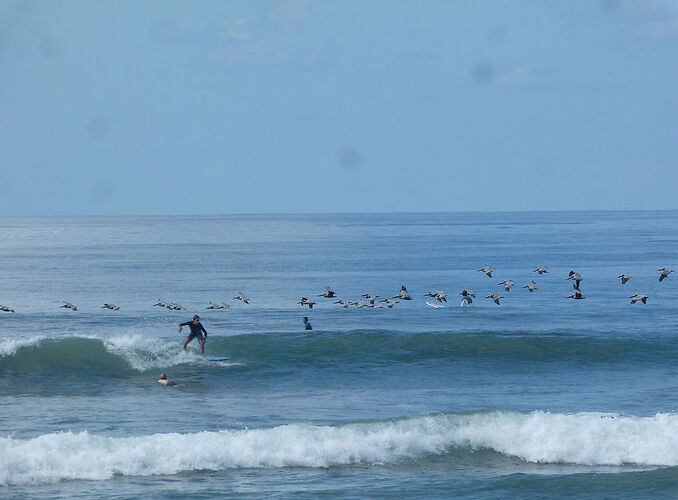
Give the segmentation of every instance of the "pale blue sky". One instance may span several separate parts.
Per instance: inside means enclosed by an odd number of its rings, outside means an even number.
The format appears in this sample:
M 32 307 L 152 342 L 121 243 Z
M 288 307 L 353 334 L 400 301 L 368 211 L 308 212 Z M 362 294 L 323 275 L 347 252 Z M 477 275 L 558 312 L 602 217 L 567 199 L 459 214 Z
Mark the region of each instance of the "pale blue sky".
M 615 209 L 678 209 L 678 2 L 617 0 L 560 2 L 542 1 L 244 1 L 120 2 L 3 0 L 0 11 L 0 215 L 186 214 Z

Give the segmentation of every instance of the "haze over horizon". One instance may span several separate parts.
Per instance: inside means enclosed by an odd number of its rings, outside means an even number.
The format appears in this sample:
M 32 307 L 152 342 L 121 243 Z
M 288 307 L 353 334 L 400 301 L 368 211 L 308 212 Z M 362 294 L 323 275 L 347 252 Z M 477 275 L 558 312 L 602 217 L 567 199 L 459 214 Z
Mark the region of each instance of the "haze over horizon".
M 257 2 L 41 2 L 9 0 L 0 5 L 0 216 L 412 212 L 612 210 L 676 210 L 677 156 L 678 6 L 675 2 L 617 0 L 554 2 L 356 2 L 263 1 Z

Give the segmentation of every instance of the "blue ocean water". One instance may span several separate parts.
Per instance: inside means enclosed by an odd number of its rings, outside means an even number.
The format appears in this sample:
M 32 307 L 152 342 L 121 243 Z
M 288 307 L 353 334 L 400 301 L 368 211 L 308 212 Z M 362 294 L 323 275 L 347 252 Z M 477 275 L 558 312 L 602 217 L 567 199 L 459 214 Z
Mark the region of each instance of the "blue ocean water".
M 678 494 L 678 274 L 659 282 L 657 268 L 677 266 L 678 212 L 573 212 L 563 213 L 383 214 L 357 215 L 0 219 L 0 303 L 16 311 L 0 315 L 0 495 L 5 498 L 215 498 L 343 498 L 670 497 Z M 404 284 L 415 300 L 398 302 L 393 309 L 343 308 L 320 295 L 330 285 L 340 298 L 356 301 L 364 293 L 394 297 Z M 184 353 L 176 326 L 197 313 L 208 332 L 207 354 L 232 357 L 224 362 L 203 361 L 195 340 Z M 581 272 L 584 300 L 570 300 L 569 270 Z M 443 309 L 426 306 L 428 290 L 445 290 L 449 298 Z M 458 307 L 461 289 L 472 288 L 478 295 L 470 308 Z M 153 305 L 160 300 L 182 304 L 186 311 L 174 311 Z M 179 385 L 167 388 L 155 382 L 163 371 Z M 649 295 L 648 304 L 628 304 L 635 292 Z M 312 310 L 296 304 L 303 295 L 318 302 Z M 229 310 L 207 310 L 210 301 L 232 305 Z M 484 296 L 497 292 L 504 294 L 500 307 Z M 498 282 L 511 278 L 517 285 L 507 293 Z M 240 290 L 252 300 L 248 305 L 232 299 Z M 477 270 L 486 264 L 495 269 L 491 279 Z M 539 286 L 533 294 L 521 287 L 533 279 Z M 303 331 L 302 316 L 309 316 L 314 331 Z M 623 286 L 617 276 L 623 272 L 634 276 Z M 60 308 L 64 300 L 76 304 L 78 311 Z M 532 269 L 546 265 L 550 273 L 539 276 Z M 103 303 L 116 303 L 120 311 L 102 309 Z

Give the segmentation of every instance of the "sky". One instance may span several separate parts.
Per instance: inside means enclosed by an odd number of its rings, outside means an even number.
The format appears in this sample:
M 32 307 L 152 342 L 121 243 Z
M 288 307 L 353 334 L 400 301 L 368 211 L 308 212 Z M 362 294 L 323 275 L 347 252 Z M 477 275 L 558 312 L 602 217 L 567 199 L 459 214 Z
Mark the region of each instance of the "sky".
M 678 209 L 678 2 L 661 0 L 499 1 L 298 0 L 240 1 L 61 1 L 3 0 L 0 4 L 0 216 L 480 211 Z

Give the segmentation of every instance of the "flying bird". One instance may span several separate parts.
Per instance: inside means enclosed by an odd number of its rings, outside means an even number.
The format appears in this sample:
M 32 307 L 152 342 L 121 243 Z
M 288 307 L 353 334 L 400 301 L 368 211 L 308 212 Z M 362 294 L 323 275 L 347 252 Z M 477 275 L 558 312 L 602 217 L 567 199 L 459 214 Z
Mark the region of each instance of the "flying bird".
M 105 303 L 102 307 L 103 308 L 104 308 L 115 311 L 119 310 L 120 308 L 114 304 Z
M 232 299 L 237 300 L 239 300 L 246 304 L 249 304 L 249 300 L 251 300 L 245 296 L 242 292 L 238 292 L 238 295 Z
M 393 300 L 386 298 L 385 298 L 380 301 L 386 303 L 387 308 L 393 308 L 393 307 L 398 301 Z
M 186 310 L 184 307 L 179 304 L 175 303 L 170 303 L 167 309 L 180 311 Z
M 499 285 L 504 285 L 507 292 L 510 291 L 511 287 L 514 286 L 514 282 L 511 280 L 505 280 L 501 282 L 500 281 Z
M 549 272 L 547 267 L 543 266 L 540 266 L 533 270 L 532 272 L 536 272 L 540 275 L 544 274 Z
M 485 297 L 487 298 L 491 298 L 495 303 L 495 304 L 500 305 L 500 299 L 504 297 L 505 296 L 498 294 L 500 293 L 494 293 Z
M 427 296 L 434 298 L 440 302 L 447 302 L 447 298 L 446 300 L 447 295 L 443 291 L 437 290 L 439 291 L 430 291 L 424 295 Z
M 370 304 L 374 305 L 375 301 L 375 300 L 378 296 L 372 294 L 366 293 L 364 294 L 361 295 L 361 296 L 367 299 Z
M 398 298 L 402 300 L 412 300 L 411 296 L 404 285 L 401 285 L 401 289 L 398 295 L 392 298 Z
M 575 300 L 580 300 L 585 298 L 582 293 L 580 289 L 575 285 L 573 285 L 573 294 L 567 297 L 568 298 L 577 299 Z
M 630 296 L 631 300 L 630 304 L 634 304 L 640 300 L 643 304 L 647 304 L 646 303 L 648 296 L 636 293 L 634 295 Z
M 325 287 L 326 292 L 322 294 L 318 295 L 319 297 L 332 298 L 336 298 L 336 295 L 334 291 L 328 286 Z
M 567 280 L 574 280 L 575 282 L 576 288 L 579 288 L 580 284 L 580 283 L 583 279 L 581 275 L 578 273 L 571 270 L 569 273 Z
M 367 306 L 367 304 L 362 300 L 358 300 L 358 301 L 350 303 L 352 305 L 354 305 L 359 308 L 363 308 Z
M 298 304 L 304 306 L 308 306 L 310 310 L 311 309 L 313 308 L 313 306 L 317 303 L 312 300 L 305 297 L 302 297 Z
M 658 271 L 661 271 L 661 275 L 659 276 L 659 280 L 660 282 L 664 280 L 669 274 L 673 272 L 674 271 L 666 267 L 662 267 L 664 268 L 658 269 Z
M 59 308 L 66 308 L 76 311 L 78 310 L 76 306 L 69 302 L 64 301 L 64 304 Z
M 492 268 L 491 270 L 490 266 L 483 266 L 482 268 L 477 270 L 479 272 L 484 272 L 488 277 L 492 278 Z
M 632 275 L 629 275 L 624 273 L 620 275 L 617 277 L 621 279 L 621 283 L 624 284 L 629 281 L 632 277 Z
M 4 312 L 8 312 L 12 313 L 16 312 L 14 310 L 6 306 L 2 305 L 0 305 L 0 311 Z
M 529 292 L 533 292 L 534 290 L 538 289 L 535 282 L 533 281 L 529 282 L 531 283 L 522 286 L 522 288 L 527 288 Z
M 169 308 L 169 304 L 159 299 L 158 298 L 158 303 L 154 304 L 154 306 L 158 306 L 162 307 Z
M 339 304 L 344 308 L 349 308 L 347 307 L 351 304 L 347 301 L 342 299 L 343 300 L 339 300 L 333 303 L 338 304 Z
M 461 295 L 466 296 L 476 297 L 475 293 L 470 289 L 464 289 L 461 293 Z

